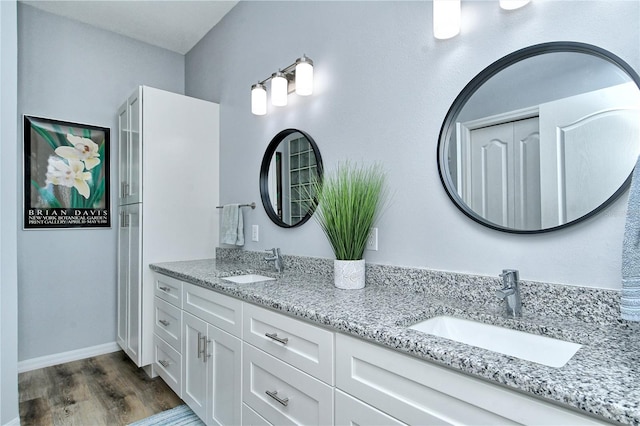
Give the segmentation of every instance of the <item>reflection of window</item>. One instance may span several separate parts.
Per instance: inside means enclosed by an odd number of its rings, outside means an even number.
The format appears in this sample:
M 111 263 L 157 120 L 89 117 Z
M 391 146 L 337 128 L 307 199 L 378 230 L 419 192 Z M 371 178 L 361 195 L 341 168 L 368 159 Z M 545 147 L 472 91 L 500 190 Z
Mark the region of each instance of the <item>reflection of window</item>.
M 304 137 L 290 140 L 289 146 L 290 186 L 291 216 L 291 223 L 296 223 L 306 216 L 310 203 L 310 199 L 314 196 L 312 184 L 317 175 L 316 157 L 308 140 Z

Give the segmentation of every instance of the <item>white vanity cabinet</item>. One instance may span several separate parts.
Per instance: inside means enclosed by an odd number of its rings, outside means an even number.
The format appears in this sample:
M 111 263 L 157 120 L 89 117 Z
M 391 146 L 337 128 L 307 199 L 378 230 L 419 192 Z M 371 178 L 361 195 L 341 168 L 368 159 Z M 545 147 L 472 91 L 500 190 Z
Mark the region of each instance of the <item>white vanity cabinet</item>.
M 606 424 L 596 419 L 523 394 L 395 351 L 344 335 L 336 334 L 336 387 L 367 404 L 386 413 L 398 421 L 410 424 L 458 425 L 463 424 L 510 424 L 585 425 Z M 336 418 L 336 424 L 353 424 L 354 419 L 346 419 L 342 413 L 340 419 Z
M 155 313 L 154 336 L 154 370 L 189 406 L 207 425 L 241 425 L 242 346 L 241 335 L 242 308 L 243 304 L 240 300 L 161 274 L 153 273 L 155 285 L 154 309 Z
M 118 251 L 118 283 L 117 342 L 139 368 L 154 363 L 154 280 L 148 264 L 160 262 L 214 257 L 219 238 L 218 231 L 219 143 L 219 105 L 209 102 L 149 87 L 143 86 L 136 89 L 119 110 L 118 155 L 119 172 L 118 201 L 119 206 Z
M 155 370 L 207 425 L 269 425 L 292 424 L 317 425 L 472 425 L 479 424 L 594 425 L 607 423 L 596 418 L 388 348 L 324 328 L 208 289 L 155 273 Z

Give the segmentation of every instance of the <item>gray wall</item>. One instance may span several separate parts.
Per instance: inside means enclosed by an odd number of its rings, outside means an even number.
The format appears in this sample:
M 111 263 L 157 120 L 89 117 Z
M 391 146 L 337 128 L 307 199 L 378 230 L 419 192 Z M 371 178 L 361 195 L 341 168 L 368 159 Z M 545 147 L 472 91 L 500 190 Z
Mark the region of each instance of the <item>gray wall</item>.
M 17 366 L 17 344 L 18 338 L 17 315 L 17 258 L 16 254 L 17 240 L 17 185 L 18 163 L 17 68 L 17 3 L 13 1 L 0 1 L 0 216 L 0 425 L 19 422 Z
M 18 113 L 27 114 L 107 127 L 111 128 L 111 207 L 117 220 L 116 184 L 117 174 L 117 109 L 137 85 L 143 84 L 179 93 L 184 93 L 184 56 L 44 12 L 19 3 L 18 12 L 19 85 Z M 96 230 L 23 230 L 20 218 L 18 237 L 18 257 L 19 359 L 24 360 L 114 342 L 116 338 L 116 228 Z
M 519 11 L 500 11 L 496 1 L 462 2 L 462 33 L 456 38 L 439 42 L 432 37 L 431 2 L 240 2 L 186 57 L 186 94 L 221 103 L 221 203 L 260 201 L 258 180 L 261 157 L 269 140 L 280 130 L 293 126 L 306 131 L 317 141 L 327 169 L 332 170 L 338 160 L 349 159 L 382 162 L 389 172 L 389 184 L 394 193 L 392 202 L 379 223 L 379 251 L 365 253 L 368 262 L 430 268 L 495 276 L 505 267 L 520 269 L 522 279 L 620 289 L 620 259 L 627 194 L 598 216 L 568 229 L 540 235 L 512 235 L 487 229 L 465 217 L 449 200 L 441 186 L 436 165 L 437 140 L 442 121 L 454 97 L 481 70 L 504 55 L 528 45 L 557 40 L 577 41 L 597 45 L 616 54 L 640 71 L 640 1 L 536 1 Z M 259 117 L 250 114 L 250 85 L 289 64 L 304 53 L 315 61 L 315 94 L 309 98 L 289 97 L 289 106 L 275 110 L 270 106 L 267 116 Z M 271 223 L 261 207 L 245 211 L 246 230 L 256 223 L 260 225 L 260 243 L 246 242 L 246 250 L 260 250 L 279 245 L 284 253 L 332 258 L 332 253 L 317 224 L 312 221 L 298 229 L 282 229 Z

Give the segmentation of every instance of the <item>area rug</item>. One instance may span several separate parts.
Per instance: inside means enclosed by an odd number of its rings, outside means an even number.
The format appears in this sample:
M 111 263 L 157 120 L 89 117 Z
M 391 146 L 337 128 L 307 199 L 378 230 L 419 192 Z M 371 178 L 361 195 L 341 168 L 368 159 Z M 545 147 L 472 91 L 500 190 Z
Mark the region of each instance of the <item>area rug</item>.
M 204 426 L 204 423 L 199 418 L 188 406 L 183 404 L 169 410 L 164 411 L 130 424 L 129 426 Z

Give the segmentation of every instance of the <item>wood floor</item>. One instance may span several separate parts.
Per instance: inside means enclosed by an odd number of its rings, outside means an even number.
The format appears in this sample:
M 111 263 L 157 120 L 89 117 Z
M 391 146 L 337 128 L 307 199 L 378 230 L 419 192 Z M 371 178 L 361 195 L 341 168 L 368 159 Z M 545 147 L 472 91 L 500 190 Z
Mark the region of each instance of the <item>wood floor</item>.
M 127 424 L 182 404 L 177 395 L 158 377 L 150 379 L 142 369 L 138 369 L 135 364 L 121 351 L 19 374 L 19 405 L 21 425 L 53 425 L 96 426 L 105 425 L 114 426 Z

